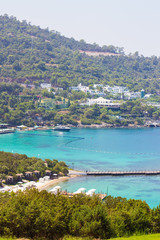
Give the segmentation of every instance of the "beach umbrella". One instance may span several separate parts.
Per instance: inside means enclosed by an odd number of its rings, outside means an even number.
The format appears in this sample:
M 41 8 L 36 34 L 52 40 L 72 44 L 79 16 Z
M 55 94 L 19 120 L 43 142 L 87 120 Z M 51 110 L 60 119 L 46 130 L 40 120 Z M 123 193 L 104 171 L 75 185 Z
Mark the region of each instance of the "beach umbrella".
M 59 186 L 55 186 L 54 188 L 49 191 L 50 192 L 56 192 L 62 188 Z
M 75 192 L 73 193 L 75 194 L 79 194 L 85 192 L 86 189 L 84 188 L 80 188 Z
M 54 189 L 61 189 L 61 187 L 59 186 L 55 186 Z
M 57 186 L 55 187 L 48 192 L 56 194 L 61 190 L 61 187 L 59 186 Z
M 86 195 L 90 195 L 91 196 L 95 193 L 96 189 L 90 189 L 86 194 Z

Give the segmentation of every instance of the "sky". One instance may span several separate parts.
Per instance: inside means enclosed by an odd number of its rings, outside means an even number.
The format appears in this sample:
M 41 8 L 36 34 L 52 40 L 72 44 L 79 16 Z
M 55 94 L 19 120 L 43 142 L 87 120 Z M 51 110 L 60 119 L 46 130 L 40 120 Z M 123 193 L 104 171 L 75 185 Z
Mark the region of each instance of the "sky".
M 14 16 L 19 20 L 26 20 L 32 24 L 44 28 L 48 28 L 59 32 L 66 37 L 72 37 L 77 40 L 83 39 L 89 43 L 96 43 L 101 46 L 106 45 L 112 45 L 120 47 L 124 47 L 125 54 L 133 53 L 138 51 L 140 55 L 149 56 L 155 55 L 160 57 L 160 0 L 0 0 L 0 15 L 8 14 L 10 16 Z

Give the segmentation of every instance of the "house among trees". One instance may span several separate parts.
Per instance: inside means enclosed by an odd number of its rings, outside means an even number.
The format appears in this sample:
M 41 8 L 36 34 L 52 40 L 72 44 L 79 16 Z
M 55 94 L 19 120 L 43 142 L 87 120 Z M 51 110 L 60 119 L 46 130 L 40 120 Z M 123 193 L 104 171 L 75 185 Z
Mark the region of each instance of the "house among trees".
M 45 170 L 46 176 L 51 176 L 52 173 L 51 170 Z
M 43 98 L 45 99 L 40 99 L 39 106 L 42 107 L 46 108 L 47 109 L 52 109 L 56 107 L 56 104 L 54 99 L 48 98 Z
M 50 93 L 51 85 L 52 84 L 46 83 L 41 83 L 40 86 L 42 89 L 47 89 Z
M 41 175 L 41 172 L 37 170 L 36 170 L 33 172 L 38 179 Z
M 33 173 L 29 171 L 27 172 L 25 172 L 25 178 L 29 180 L 32 179 Z
M 8 169 L 9 174 L 5 173 L 4 174 L 4 169 L 1 167 L 0 170 L 0 184 L 2 178 L 2 182 L 4 181 L 10 184 L 11 183 L 16 184 L 16 182 L 19 182 L 24 180 L 22 179 L 26 179 L 30 181 L 35 180 L 35 181 L 42 177 L 46 176 L 51 177 L 53 172 L 54 173 L 59 174 L 60 172 L 64 173 L 67 168 L 67 165 L 63 162 L 58 162 L 58 160 L 53 159 L 55 160 L 46 159 L 45 162 L 42 159 L 34 157 L 28 158 L 25 154 L 11 153 L 0 151 L 0 166 L 4 166 Z M 19 169 L 21 169 L 21 172 L 19 172 Z
M 0 188 L 2 185 L 2 179 L 0 179 Z
M 20 174 L 16 174 L 17 180 L 18 181 L 22 181 L 23 174 L 21 172 Z
M 42 107 L 48 109 L 59 109 L 68 108 L 70 104 L 69 100 L 65 100 L 65 99 L 59 101 L 51 98 L 45 98 L 41 99 L 40 97 L 39 103 L 39 107 Z
M 14 177 L 12 176 L 7 176 L 6 179 L 6 184 L 12 184 L 14 181 Z

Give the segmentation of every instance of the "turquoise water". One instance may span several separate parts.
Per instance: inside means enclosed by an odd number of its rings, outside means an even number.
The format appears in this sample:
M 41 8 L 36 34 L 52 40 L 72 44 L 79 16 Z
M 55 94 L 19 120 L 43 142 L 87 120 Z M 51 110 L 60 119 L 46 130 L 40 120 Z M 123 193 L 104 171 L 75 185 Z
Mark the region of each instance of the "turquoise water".
M 74 167 L 74 169 L 87 170 L 153 170 L 160 169 L 160 149 L 159 145 L 160 141 L 160 129 L 158 128 L 148 129 L 73 129 L 69 132 L 64 133 L 60 132 L 55 132 L 51 130 L 41 131 L 17 132 L 13 134 L 0 135 L 0 150 L 22 153 L 31 156 L 39 157 L 43 159 L 48 158 L 53 159 L 57 159 L 61 161 L 65 161 L 70 167 Z M 83 186 L 88 189 L 91 188 L 95 188 L 99 191 L 106 192 L 107 187 L 110 195 L 117 196 L 121 196 L 129 198 L 133 198 L 146 200 L 152 207 L 159 204 L 160 190 L 160 177 L 149 177 L 84 177 L 71 180 L 63 184 L 63 188 L 67 188 L 69 191 L 73 191 Z
M 63 190 L 67 190 L 69 192 L 75 192 L 78 188 L 85 187 L 87 192 L 90 189 L 94 188 L 96 189 L 96 193 L 107 193 L 112 196 L 117 197 L 115 196 L 120 196 L 128 199 L 132 198 L 133 199 L 138 199 L 145 200 L 150 206 L 151 207 L 155 207 L 159 205 L 160 203 L 160 176 L 136 176 L 120 177 L 96 176 L 98 177 L 91 176 L 87 176 L 83 177 L 73 178 L 68 181 L 59 184 L 57 184 L 61 186 Z

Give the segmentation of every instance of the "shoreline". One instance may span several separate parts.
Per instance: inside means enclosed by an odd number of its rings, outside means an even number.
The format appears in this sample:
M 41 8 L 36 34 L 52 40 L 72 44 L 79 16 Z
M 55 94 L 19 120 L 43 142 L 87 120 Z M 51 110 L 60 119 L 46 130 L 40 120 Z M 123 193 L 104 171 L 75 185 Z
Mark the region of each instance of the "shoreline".
M 42 183 L 39 187 L 38 185 L 37 188 L 39 191 L 47 190 L 51 187 L 62 182 L 69 180 L 69 179 L 81 176 L 82 175 L 72 175 L 68 176 L 64 176 L 57 179 L 54 179 L 44 183 L 42 186 Z
M 35 188 L 39 190 L 37 191 L 41 191 L 46 190 L 46 191 L 53 186 L 54 186 L 60 183 L 68 180 L 74 178 L 82 176 L 83 175 L 77 174 L 70 174 L 72 175 L 64 176 L 60 177 L 56 179 L 49 180 L 43 183 L 37 182 L 34 183 L 36 184 L 33 184 L 31 188 Z M 23 188 L 23 184 L 20 188 L 17 184 L 13 185 L 6 185 L 1 188 L 0 189 L 0 193 L 1 191 L 18 192 L 19 190 L 23 191 L 26 189 Z M 30 182 L 29 180 L 28 184 Z
M 70 124 L 65 125 L 73 129 L 87 129 L 85 128 L 92 129 L 119 129 L 117 128 L 122 129 L 135 129 L 146 128 L 144 129 L 149 128 L 156 128 L 160 127 L 160 124 L 158 124 L 154 125 L 154 123 L 150 123 L 150 125 L 142 125 L 130 124 L 126 126 L 121 125 L 119 126 L 113 125 L 115 124 L 102 123 L 100 124 L 92 124 L 88 125 L 78 124 L 77 126 Z M 20 130 L 18 131 L 41 131 L 50 130 L 54 130 L 53 127 L 55 126 L 49 126 L 45 125 L 47 126 L 37 127 L 36 129 L 33 127 L 27 127 L 26 129 Z
M 66 125 L 72 128 L 73 129 L 88 129 L 86 128 L 91 129 L 138 129 L 143 128 L 147 129 L 152 128 L 156 128 L 160 127 L 160 126 L 155 126 L 151 127 L 153 126 L 139 125 L 133 125 L 135 124 L 128 126 L 123 126 L 105 125 L 101 124 L 103 125 L 90 124 L 92 125 L 80 125 L 76 126 L 72 125 Z M 45 126 L 45 127 L 34 129 L 30 128 L 25 130 L 20 130 L 23 131 L 33 131 L 31 130 L 38 131 L 53 130 L 52 127 L 49 127 Z

